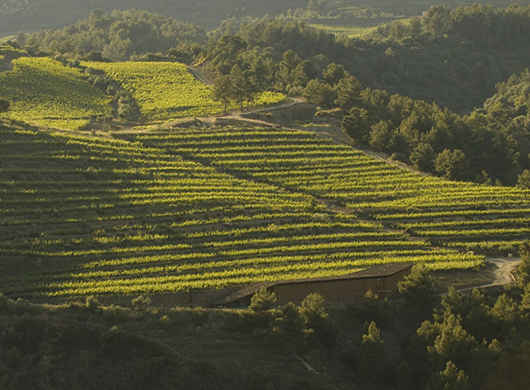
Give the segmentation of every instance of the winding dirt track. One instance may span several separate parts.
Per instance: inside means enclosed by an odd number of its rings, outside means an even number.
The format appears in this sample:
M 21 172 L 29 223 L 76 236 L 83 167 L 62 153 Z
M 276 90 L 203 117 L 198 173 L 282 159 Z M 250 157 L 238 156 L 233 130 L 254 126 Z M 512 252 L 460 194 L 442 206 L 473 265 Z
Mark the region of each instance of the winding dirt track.
M 485 288 L 508 285 L 515 283 L 512 273 L 521 260 L 520 258 L 494 257 L 496 258 L 486 258 L 486 262 L 493 266 L 488 269 L 481 271 L 485 276 L 490 277 L 492 281 L 489 283 L 472 287 L 461 289 L 458 291 L 469 291 L 478 288 Z

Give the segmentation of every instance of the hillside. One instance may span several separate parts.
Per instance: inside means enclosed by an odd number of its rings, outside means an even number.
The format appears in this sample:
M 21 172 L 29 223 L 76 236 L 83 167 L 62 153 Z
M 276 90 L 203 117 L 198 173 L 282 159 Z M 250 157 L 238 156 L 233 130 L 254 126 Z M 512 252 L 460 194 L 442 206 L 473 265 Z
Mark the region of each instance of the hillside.
M 429 261 L 434 268 L 459 268 L 479 265 L 483 257 L 461 254 L 455 250 L 433 248 L 424 240 L 409 240 L 402 231 L 384 229 L 380 223 L 360 220 L 352 213 L 336 212 L 317 201 L 307 189 L 288 186 L 281 182 L 270 184 L 231 175 L 233 169 L 228 162 L 211 168 L 190 158 L 193 146 L 204 142 L 214 148 L 217 142 L 223 142 L 226 157 L 232 153 L 230 145 L 276 145 L 273 154 L 280 165 L 291 152 L 282 152 L 278 143 L 303 148 L 300 152 L 292 151 L 295 156 L 313 149 L 315 161 L 335 153 L 321 169 L 329 169 L 329 174 L 349 166 L 367 167 L 372 173 L 381 167 L 388 172 L 394 169 L 352 150 L 337 148 L 306 133 L 251 130 L 178 133 L 162 137 L 140 137 L 141 142 L 160 141 L 179 146 L 177 151 L 117 140 L 23 130 L 4 127 L 2 131 L 2 181 L 9 184 L 2 192 L 1 251 L 5 273 L 0 290 L 14 296 L 78 296 L 96 294 L 120 294 L 156 293 L 211 289 L 263 280 L 275 280 L 348 274 L 372 264 L 397 261 Z M 296 169 L 291 174 L 303 179 Z
M 117 63 L 85 62 L 78 66 L 42 57 L 32 57 L 22 50 L 17 51 L 9 46 L 3 46 L 5 54 L 0 54 L 4 58 L 0 58 L 0 96 L 13 103 L 8 113 L 0 114 L 0 118 L 23 121 L 37 125 L 76 130 L 85 128 L 97 119 L 108 126 L 128 120 L 130 116 L 119 108 L 125 105 L 139 106 L 139 118 L 131 118 L 138 124 L 184 117 L 213 115 L 223 112 L 222 104 L 211 99 L 213 87 L 196 79 L 184 64 L 173 62 L 121 62 Z M 253 105 L 267 105 L 283 101 L 286 97 L 281 93 L 264 92 L 256 97 Z
M 9 113 L 0 115 L 16 120 L 36 123 L 42 125 L 62 128 L 77 129 L 86 126 L 90 121 L 92 116 L 111 116 L 110 98 L 90 85 L 87 80 L 88 76 L 77 69 L 67 67 L 56 61 L 46 58 L 40 58 L 22 57 L 11 62 L 12 69 L 0 74 L 0 95 L 13 103 Z
M 530 190 L 522 190 L 508 187 L 497 187 L 450 181 L 410 172 L 364 154 L 347 146 L 333 145 L 307 132 L 272 132 L 256 137 L 256 130 L 241 129 L 235 133 L 231 131 L 217 131 L 180 134 L 173 132 L 141 135 L 134 138 L 149 147 L 157 147 L 167 153 L 182 155 L 224 170 L 236 176 L 283 187 L 289 190 L 305 193 L 378 222 L 384 222 L 386 226 L 407 232 L 412 235 L 448 246 L 471 250 L 516 247 L 530 234 Z
M 119 83 L 125 90 L 131 94 L 140 107 L 142 115 L 149 120 L 166 120 L 174 118 L 196 116 L 208 116 L 222 113 L 223 109 L 222 104 L 212 100 L 212 86 L 203 83 L 195 78 L 184 64 L 164 62 L 122 62 L 114 63 L 92 62 L 83 62 L 82 65 L 102 71 L 108 76 Z M 278 103 L 285 99 L 284 94 L 267 92 L 256 98 L 255 105 L 264 105 Z

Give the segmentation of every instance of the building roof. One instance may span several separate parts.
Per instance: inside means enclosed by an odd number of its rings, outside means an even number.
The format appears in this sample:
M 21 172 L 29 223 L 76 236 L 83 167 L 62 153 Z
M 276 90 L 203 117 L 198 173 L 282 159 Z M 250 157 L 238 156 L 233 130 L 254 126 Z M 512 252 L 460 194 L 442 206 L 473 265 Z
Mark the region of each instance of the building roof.
M 297 279 L 281 281 L 255 283 L 244 286 L 221 299 L 215 302 L 212 306 L 222 306 L 246 297 L 251 296 L 258 292 L 262 288 L 270 288 L 275 286 L 297 284 L 312 283 L 360 279 L 379 278 L 388 277 L 413 267 L 413 263 L 409 262 L 403 263 L 391 263 L 376 265 L 347 275 L 332 277 L 313 278 L 307 279 Z

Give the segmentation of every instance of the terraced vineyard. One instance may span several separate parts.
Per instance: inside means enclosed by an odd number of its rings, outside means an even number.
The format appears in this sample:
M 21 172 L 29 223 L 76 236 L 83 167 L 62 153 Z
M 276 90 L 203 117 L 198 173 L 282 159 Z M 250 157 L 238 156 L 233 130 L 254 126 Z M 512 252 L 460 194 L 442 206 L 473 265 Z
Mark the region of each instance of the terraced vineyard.
M 147 134 L 136 138 L 149 147 L 157 147 L 169 153 L 177 153 L 227 171 L 239 176 L 312 195 L 329 203 L 345 207 L 363 217 L 384 223 L 386 227 L 395 228 L 434 243 L 462 249 L 479 250 L 500 249 L 511 252 L 530 234 L 530 191 L 503 187 L 482 186 L 469 183 L 454 182 L 419 174 L 399 168 L 346 146 L 335 145 L 306 132 L 246 129 L 200 132 Z
M 12 62 L 12 70 L 0 73 L 0 95 L 11 102 L 10 111 L 2 116 L 12 119 L 29 122 L 41 125 L 69 129 L 78 129 L 87 125 L 90 121 L 92 116 L 112 116 L 112 111 L 109 105 L 110 101 L 103 93 L 90 86 L 86 80 L 86 76 L 77 69 L 67 67 L 58 62 L 48 58 L 41 58 L 21 57 Z
M 381 223 L 361 221 L 351 214 L 329 212 L 309 194 L 284 190 L 275 185 L 240 179 L 186 158 L 199 142 L 205 149 L 207 143 L 227 141 L 232 144 L 251 146 L 253 141 L 278 146 L 278 158 L 282 158 L 280 143 L 318 146 L 321 142 L 303 133 L 278 134 L 254 131 L 198 133 L 168 136 L 167 142 L 158 137 L 142 137 L 143 142 L 178 146 L 179 154 L 121 140 L 60 134 L 2 127 L 0 134 L 0 249 L 2 272 L 0 290 L 12 296 L 67 297 L 95 294 L 127 294 L 175 292 L 190 289 L 208 289 L 259 281 L 349 274 L 372 264 L 399 261 L 428 261 L 438 267 L 470 267 L 481 263 L 482 257 L 464 255 L 453 249 L 434 249 L 422 240 L 409 240 L 400 232 L 383 229 Z M 227 145 L 227 157 L 231 147 Z
M 166 120 L 174 118 L 194 116 L 205 116 L 214 115 L 222 112 L 222 105 L 212 100 L 212 87 L 199 81 L 192 75 L 184 64 L 163 62 L 129 62 L 115 63 L 85 62 L 83 65 L 104 71 L 107 75 L 120 83 L 125 89 L 131 93 L 140 106 L 142 114 L 151 120 Z M 276 93 L 265 92 L 256 100 L 255 105 L 264 105 L 278 103 L 285 99 L 284 95 Z

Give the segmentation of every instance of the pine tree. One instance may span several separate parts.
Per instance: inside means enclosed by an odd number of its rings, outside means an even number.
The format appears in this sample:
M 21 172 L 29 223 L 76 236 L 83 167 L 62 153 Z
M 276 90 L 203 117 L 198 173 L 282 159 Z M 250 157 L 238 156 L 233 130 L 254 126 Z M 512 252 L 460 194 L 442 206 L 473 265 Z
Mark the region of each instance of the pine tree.
M 433 279 L 424 264 L 417 264 L 412 269 L 411 274 L 405 277 L 404 280 L 398 283 L 399 292 L 403 295 L 406 300 L 414 306 L 421 308 L 430 308 L 434 300 L 434 296 L 436 292 Z
M 320 340 L 328 345 L 328 346 L 334 342 L 335 336 L 335 331 L 329 315 L 324 306 L 325 301 L 322 295 L 318 293 L 311 293 L 302 302 L 299 309 L 300 314 L 304 320 L 307 328 L 313 330 L 311 338 Z
M 268 290 L 263 286 L 257 293 L 252 296 L 251 301 L 249 308 L 251 311 L 263 313 L 264 312 L 271 309 L 277 301 L 275 293 Z
M 368 378 L 380 378 L 385 372 L 388 366 L 387 354 L 385 349 L 383 340 L 381 339 L 380 332 L 375 322 L 372 321 L 369 326 L 367 333 L 363 335 L 362 342 L 357 352 L 357 367 L 360 374 Z
M 521 255 L 521 262 L 518 267 L 518 271 L 517 276 L 520 287 L 524 288 L 526 286 L 530 283 L 530 241 L 523 243 L 520 247 L 519 251 Z
M 433 148 L 429 144 L 425 143 L 419 143 L 412 151 L 409 158 L 413 165 L 418 169 L 425 172 L 432 172 L 434 169 L 434 157 L 435 157 Z
M 226 112 L 228 107 L 233 99 L 232 90 L 232 81 L 229 75 L 219 75 L 216 79 L 213 86 L 213 97 L 212 95 L 213 100 L 220 102 L 223 106 L 223 111 Z
M 464 180 L 467 176 L 468 163 L 467 159 L 465 155 L 461 150 L 457 149 L 453 151 L 446 149 L 438 155 L 435 161 L 435 165 L 436 171 L 443 175 L 446 178 L 452 180 Z
M 369 118 L 368 112 L 364 109 L 353 108 L 350 112 L 349 115 L 344 117 L 342 121 L 342 131 L 346 134 L 350 136 L 355 142 L 360 143 L 367 141 L 369 138 L 371 129 L 369 125 L 368 116 Z
M 469 383 L 469 378 L 465 375 L 464 371 L 459 370 L 453 362 L 449 361 L 446 366 L 445 370 L 434 374 L 426 390 L 471 390 L 471 387 Z
M 305 322 L 296 306 L 291 302 L 290 302 L 279 309 L 276 313 L 276 317 L 274 318 L 272 331 L 277 340 L 284 348 L 288 350 L 292 349 L 296 350 L 304 341 L 306 336 L 310 335 L 312 331 L 306 328 Z
M 519 175 L 518 180 L 518 184 L 516 185 L 520 188 L 525 189 L 530 189 L 530 170 L 526 169 L 523 173 Z
M 363 89 L 361 83 L 353 76 L 347 76 L 349 77 L 342 78 L 336 85 L 335 89 L 337 94 L 337 98 L 335 104 L 344 109 L 348 111 L 355 107 L 359 106 L 362 100 L 361 97 L 361 93 Z
M 521 305 L 522 309 L 528 313 L 529 311 L 530 313 L 530 283 L 526 286 L 525 291 L 524 295 L 523 293 Z

